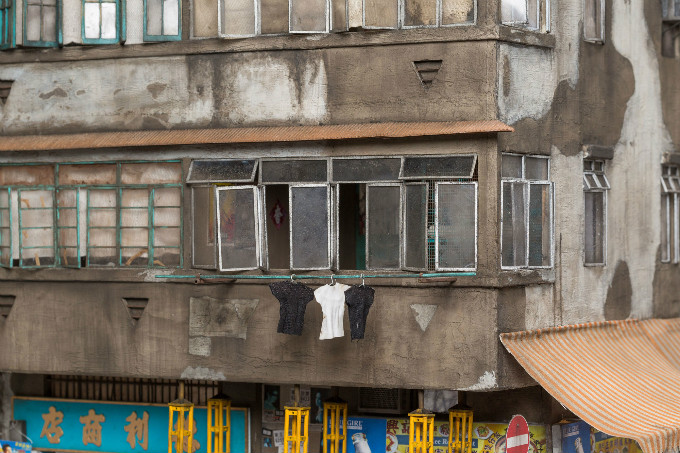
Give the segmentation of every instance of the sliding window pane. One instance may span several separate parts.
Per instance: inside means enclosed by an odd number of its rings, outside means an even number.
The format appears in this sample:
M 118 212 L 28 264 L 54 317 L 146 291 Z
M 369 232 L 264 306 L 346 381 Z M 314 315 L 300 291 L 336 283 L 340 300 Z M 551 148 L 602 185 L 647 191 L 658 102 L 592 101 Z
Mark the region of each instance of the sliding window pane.
M 400 185 L 384 186 L 368 185 L 367 192 L 368 227 L 367 232 L 368 236 L 367 251 L 367 269 L 400 269 L 401 223 L 401 189 Z
M 258 267 L 258 235 L 256 210 L 257 206 L 257 187 L 236 187 L 232 188 L 219 188 L 217 193 L 219 257 L 220 270 L 239 270 L 254 269 Z
M 397 28 L 398 8 L 398 2 L 395 0 L 364 0 L 364 26 L 371 28 Z
M 290 23 L 290 32 L 327 32 L 327 4 L 326 0 L 291 0 Z
M 330 267 L 329 233 L 330 221 L 330 216 L 328 208 L 329 198 L 329 185 L 321 186 L 290 186 L 290 195 L 291 237 L 291 268 L 296 269 L 326 269 Z
M 441 25 L 452 25 L 469 23 L 473 23 L 475 20 L 475 0 L 442 0 Z
M 229 36 L 249 36 L 256 34 L 255 23 L 255 4 L 253 0 L 220 0 L 221 14 L 221 34 Z
M 421 26 L 437 26 L 437 0 L 404 0 L 404 25 L 408 27 Z
M 404 189 L 405 191 L 405 200 L 404 213 L 405 217 L 404 246 L 404 264 L 406 268 L 413 269 L 427 269 L 427 184 L 407 184 Z
M 552 236 L 551 232 L 552 226 L 552 205 L 551 188 L 550 184 L 529 184 L 529 266 L 542 267 L 547 267 L 551 266 L 551 262 L 552 244 L 551 240 Z M 600 229 L 604 222 L 604 218 L 600 218 Z M 599 232 L 601 236 L 600 241 L 603 241 L 602 231 Z
M 503 182 L 502 187 L 502 266 L 508 267 L 521 266 L 526 266 L 526 237 L 525 214 L 525 183 Z
M 437 262 L 437 270 L 476 269 L 476 236 L 477 194 L 476 183 L 437 183 L 436 213 L 437 215 L 436 234 Z

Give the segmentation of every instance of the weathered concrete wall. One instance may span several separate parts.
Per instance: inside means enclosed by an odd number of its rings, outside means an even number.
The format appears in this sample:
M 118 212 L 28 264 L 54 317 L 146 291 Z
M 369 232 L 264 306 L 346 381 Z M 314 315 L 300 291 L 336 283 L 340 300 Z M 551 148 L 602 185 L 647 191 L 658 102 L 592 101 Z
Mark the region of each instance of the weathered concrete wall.
M 274 125 L 394 121 L 478 120 L 494 118 L 495 54 L 493 45 L 485 41 L 403 46 L 394 47 L 346 48 L 301 51 L 249 52 L 150 58 L 114 59 L 0 66 L 0 80 L 15 80 L 8 100 L 0 109 L 0 134 L 60 133 L 107 130 L 221 127 L 248 125 Z M 430 88 L 422 86 L 412 62 L 424 59 L 443 60 L 441 68 Z
M 561 307 L 553 323 L 567 324 L 597 320 L 654 316 L 653 301 L 662 293 L 677 293 L 677 286 L 662 288 L 674 273 L 667 271 L 668 276 L 657 278 L 655 294 L 653 283 L 657 269 L 660 235 L 660 192 L 659 185 L 662 153 L 673 149 L 673 142 L 665 124 L 678 122 L 664 118 L 664 112 L 671 113 L 673 119 L 680 88 L 675 80 L 668 83 L 662 96 L 658 41 L 661 31 L 661 16 L 658 2 L 624 2 L 608 1 L 606 7 L 605 44 L 583 42 L 580 20 L 582 16 L 582 2 L 559 2 L 553 17 L 556 39 L 555 49 L 538 49 L 522 46 L 499 44 L 499 118 L 515 126 L 517 133 L 499 138 L 501 150 L 551 154 L 551 178 L 555 182 L 556 306 Z M 611 185 L 607 201 L 607 265 L 588 267 L 583 265 L 584 241 L 584 199 L 581 181 L 583 173 L 581 148 L 583 144 L 614 146 L 614 159 L 607 162 L 606 173 Z M 672 63 L 665 63 L 669 77 Z M 662 109 L 662 97 L 668 100 Z
M 375 385 L 411 388 L 474 388 L 480 390 L 496 387 L 487 377 L 497 372 L 496 291 L 478 289 L 377 287 L 375 301 L 369 315 L 365 339 L 351 343 L 348 332 L 344 338 L 320 342 L 318 338 L 322 317 L 320 306 L 314 301 L 307 306 L 303 335 L 299 337 L 275 333 L 279 317 L 279 304 L 265 284 L 205 285 L 182 284 L 29 283 L 0 283 L 0 293 L 17 295 L 8 319 L 0 322 L 0 340 L 4 351 L 0 359 L 0 369 L 31 373 L 55 373 L 226 380 L 234 382 L 270 382 L 365 386 Z M 219 299 L 256 299 L 260 301 L 244 327 L 245 339 L 229 334 L 207 337 L 208 351 L 190 342 L 190 298 L 203 296 Z M 149 301 L 142 317 L 134 324 L 121 300 L 125 297 L 148 297 Z M 436 313 L 424 332 L 417 322 L 411 307 L 414 303 L 436 305 Z

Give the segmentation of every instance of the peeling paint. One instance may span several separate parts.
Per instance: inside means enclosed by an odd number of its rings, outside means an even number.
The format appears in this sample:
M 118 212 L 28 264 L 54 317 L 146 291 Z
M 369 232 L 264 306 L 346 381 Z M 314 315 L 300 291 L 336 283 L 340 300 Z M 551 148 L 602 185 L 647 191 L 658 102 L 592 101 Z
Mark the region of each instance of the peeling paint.
M 439 305 L 419 304 L 410 305 L 416 320 L 422 331 L 425 332 L 438 306 Z
M 487 371 L 481 376 L 480 376 L 477 383 L 467 388 L 461 389 L 463 391 L 475 391 L 490 390 L 494 389 L 498 387 L 496 377 L 496 371 Z
M 226 381 L 225 375 L 221 372 L 216 371 L 205 367 L 195 367 L 188 366 L 182 373 L 180 377 L 182 379 L 216 380 L 221 381 Z
M 39 96 L 42 99 L 48 99 L 54 96 L 61 97 L 67 97 L 67 94 L 62 88 L 58 87 L 47 93 L 40 93 Z

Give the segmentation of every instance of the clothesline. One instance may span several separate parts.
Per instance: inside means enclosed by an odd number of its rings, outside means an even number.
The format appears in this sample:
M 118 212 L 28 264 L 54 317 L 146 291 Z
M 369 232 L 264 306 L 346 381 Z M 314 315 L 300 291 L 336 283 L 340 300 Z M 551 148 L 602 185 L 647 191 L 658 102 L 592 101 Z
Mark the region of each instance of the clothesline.
M 339 274 L 317 275 L 299 275 L 295 274 L 287 275 L 234 275 L 230 274 L 216 275 L 156 275 L 155 277 L 161 279 L 193 279 L 197 278 L 206 279 L 252 279 L 275 280 L 327 279 L 349 279 L 392 278 L 428 278 L 457 277 L 476 276 L 476 272 L 450 272 L 446 273 L 412 273 L 390 274 Z

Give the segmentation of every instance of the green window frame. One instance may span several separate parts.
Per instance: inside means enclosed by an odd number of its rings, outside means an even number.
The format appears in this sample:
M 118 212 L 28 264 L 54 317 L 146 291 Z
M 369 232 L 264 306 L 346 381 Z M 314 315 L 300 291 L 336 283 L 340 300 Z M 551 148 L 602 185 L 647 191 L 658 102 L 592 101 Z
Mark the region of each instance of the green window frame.
M 84 44 L 114 44 L 125 41 L 125 12 L 126 4 L 125 0 L 82 0 L 82 40 Z
M 62 26 L 62 0 L 23 0 L 23 45 L 34 47 L 57 47 L 62 45 L 63 41 Z
M 123 165 L 180 164 L 180 161 L 129 161 L 125 162 L 97 162 L 96 164 L 115 165 L 115 184 L 59 184 L 59 168 L 64 165 L 81 165 L 85 168 L 89 163 L 73 162 L 54 164 L 55 185 L 7 186 L 0 187 L 0 267 L 40 268 L 51 267 L 73 268 L 90 267 L 179 268 L 183 265 L 183 176 L 179 168 L 177 182 L 145 184 L 127 181 L 121 175 Z M 129 231 L 135 233 L 138 242 L 126 242 Z M 29 164 L 5 165 L 5 167 L 32 166 Z M 130 198 L 127 194 L 142 195 Z
M 15 47 L 15 13 L 14 0 L 0 0 L 0 49 L 6 49 Z
M 144 16 L 143 39 L 148 42 L 167 41 L 176 41 L 181 40 L 181 17 L 182 5 L 181 0 L 144 0 Z

